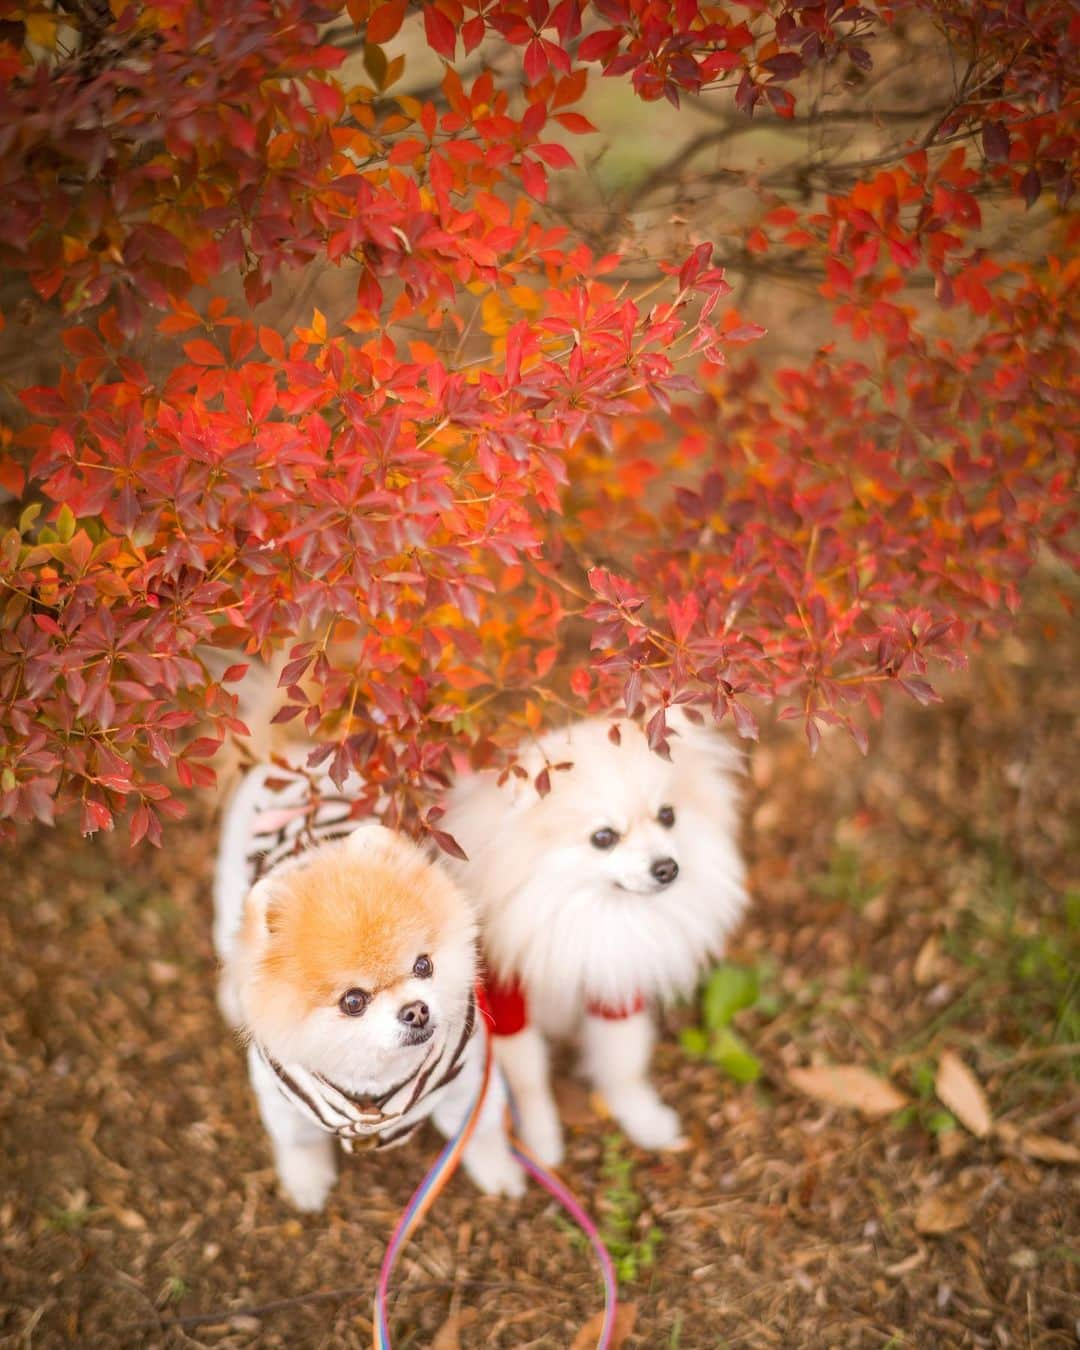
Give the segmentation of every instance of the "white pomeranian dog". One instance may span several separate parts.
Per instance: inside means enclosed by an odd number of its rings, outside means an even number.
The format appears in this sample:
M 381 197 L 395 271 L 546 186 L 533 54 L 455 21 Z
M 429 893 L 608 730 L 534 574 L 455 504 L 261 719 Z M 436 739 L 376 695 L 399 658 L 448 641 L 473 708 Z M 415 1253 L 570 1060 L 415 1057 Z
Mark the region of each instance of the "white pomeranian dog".
M 745 904 L 744 869 L 736 842 L 736 795 L 731 776 L 739 756 L 719 735 L 673 713 L 669 763 L 650 750 L 642 729 L 631 721 L 587 720 L 546 735 L 520 759 L 529 779 L 483 773 L 461 778 L 451 790 L 441 824 L 469 855 L 456 872 L 479 909 L 489 997 L 495 1019 L 496 1053 L 517 1102 L 524 1141 L 543 1162 L 555 1165 L 562 1157 L 564 1139 L 550 1085 L 546 1037 L 581 1036 L 584 1070 L 629 1138 L 647 1149 L 681 1144 L 679 1118 L 660 1098 L 646 1076 L 654 1037 L 650 1005 L 691 993 L 706 962 L 719 955 Z M 549 767 L 550 792 L 540 796 L 534 779 Z
M 417 846 L 387 828 L 350 819 L 350 803 L 328 782 L 262 765 L 245 776 L 226 807 L 215 879 L 215 943 L 223 966 L 218 998 L 228 1020 L 247 1035 L 249 1071 L 283 1191 L 301 1210 L 319 1210 L 336 1177 L 336 1140 L 347 1149 L 383 1149 L 406 1141 L 428 1115 L 447 1138 L 460 1127 L 481 1085 L 488 1031 L 476 1005 L 475 915 L 454 881 Z M 524 1190 L 524 1173 L 511 1156 L 504 1132 L 505 1095 L 495 1074 L 463 1162 L 484 1192 L 518 1195 Z

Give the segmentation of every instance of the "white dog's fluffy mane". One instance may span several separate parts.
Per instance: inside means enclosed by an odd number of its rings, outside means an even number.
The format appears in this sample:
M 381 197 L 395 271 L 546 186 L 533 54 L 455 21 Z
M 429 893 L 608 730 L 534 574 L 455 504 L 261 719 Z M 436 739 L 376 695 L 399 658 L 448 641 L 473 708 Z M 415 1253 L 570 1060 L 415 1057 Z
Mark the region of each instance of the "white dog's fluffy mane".
M 509 776 L 501 787 L 494 772 L 465 777 L 451 790 L 444 827 L 467 851 L 469 862 L 460 865 L 460 878 L 480 907 L 486 961 L 503 980 L 517 975 L 526 986 L 535 1018 L 553 1030 L 578 1014 L 585 998 L 622 1008 L 638 998 L 667 999 L 690 992 L 707 958 L 718 954 L 745 903 L 744 871 L 736 843 L 736 794 L 730 777 L 740 758 L 721 736 L 674 717 L 679 733 L 671 736 L 671 763 L 654 754 L 637 724 L 619 721 L 619 744 L 609 739 L 610 722 L 598 718 L 549 733 L 521 759 L 529 781 Z M 679 874 L 672 884 L 657 887 L 649 868 L 660 858 L 676 860 Z M 550 772 L 551 793 L 541 798 L 533 783 L 542 767 L 569 761 L 573 769 Z M 602 851 L 589 842 L 594 831 L 613 828 L 620 836 L 619 844 Z M 675 810 L 675 825 L 666 829 L 656 818 L 665 805 Z

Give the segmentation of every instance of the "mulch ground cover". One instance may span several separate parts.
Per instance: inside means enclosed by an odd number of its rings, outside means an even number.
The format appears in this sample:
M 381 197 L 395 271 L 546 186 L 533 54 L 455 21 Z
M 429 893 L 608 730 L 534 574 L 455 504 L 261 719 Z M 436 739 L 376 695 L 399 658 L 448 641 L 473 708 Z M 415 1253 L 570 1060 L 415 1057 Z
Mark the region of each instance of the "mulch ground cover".
M 683 1113 L 691 1148 L 657 1157 L 630 1148 L 568 1073 L 561 1095 L 571 1130 L 565 1177 L 600 1217 L 623 1274 L 624 1347 L 1076 1346 L 1080 1322 L 1080 1197 L 1078 1184 L 1080 893 L 1077 889 L 1076 644 L 1067 640 L 1068 618 L 1047 599 L 948 688 L 944 705 L 924 711 L 893 702 L 866 758 L 837 738 L 813 760 L 788 728 L 767 728 L 747 774 L 745 843 L 752 870 L 753 910 L 733 941 L 730 959 L 755 972 L 760 994 L 735 1025 L 762 1068 L 757 1082 L 740 1085 L 679 1047 L 679 1032 L 698 1023 L 696 1006 L 669 1012 L 655 1068 L 663 1095 Z M 129 852 L 122 838 L 83 841 L 69 828 L 32 833 L 0 860 L 0 1109 L 4 1140 L 0 1202 L 0 1341 L 14 1346 L 369 1346 L 371 1290 L 387 1236 L 438 1139 L 432 1134 L 384 1159 L 348 1159 L 325 1214 L 298 1217 L 279 1196 L 239 1049 L 215 1010 L 209 883 L 215 840 L 211 809 L 199 803 L 162 852 Z M 392 1301 L 396 1347 L 571 1347 L 601 1299 L 587 1254 L 538 1189 L 518 1203 L 480 1197 L 457 1177 L 401 1263 Z M 835 1080 L 832 1103 L 821 1098 L 821 1065 L 857 1066 L 894 1090 L 881 1106 L 862 1080 Z M 942 1059 L 961 1062 L 959 1086 L 942 1087 Z

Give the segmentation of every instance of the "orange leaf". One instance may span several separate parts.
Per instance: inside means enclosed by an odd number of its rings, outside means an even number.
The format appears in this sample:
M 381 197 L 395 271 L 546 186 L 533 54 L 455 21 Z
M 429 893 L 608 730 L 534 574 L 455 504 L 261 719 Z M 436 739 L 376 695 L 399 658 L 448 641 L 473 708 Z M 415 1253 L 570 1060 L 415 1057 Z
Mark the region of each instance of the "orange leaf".
M 371 16 L 368 22 L 366 33 L 367 42 L 373 44 L 382 44 L 394 37 L 400 28 L 407 10 L 407 0 L 386 0 Z
M 987 1137 L 992 1127 L 992 1118 L 985 1094 L 975 1077 L 959 1057 L 951 1051 L 946 1051 L 941 1057 L 935 1081 L 935 1091 L 940 1100 L 972 1134 L 979 1138 Z
M 189 360 L 196 364 L 206 366 L 224 366 L 225 358 L 221 351 L 211 342 L 205 339 L 198 338 L 185 343 L 183 349 Z
M 622 1303 L 617 1308 L 609 1344 L 612 1350 L 618 1350 L 633 1332 L 637 1311 L 637 1304 Z M 600 1311 L 588 1320 L 579 1330 L 571 1346 L 571 1350 L 590 1350 L 597 1344 L 604 1320 L 604 1312 Z
M 788 1077 L 793 1086 L 801 1092 L 829 1105 L 852 1108 L 869 1117 L 888 1115 L 906 1105 L 907 1099 L 891 1083 L 866 1069 L 853 1065 L 838 1065 L 789 1070 Z

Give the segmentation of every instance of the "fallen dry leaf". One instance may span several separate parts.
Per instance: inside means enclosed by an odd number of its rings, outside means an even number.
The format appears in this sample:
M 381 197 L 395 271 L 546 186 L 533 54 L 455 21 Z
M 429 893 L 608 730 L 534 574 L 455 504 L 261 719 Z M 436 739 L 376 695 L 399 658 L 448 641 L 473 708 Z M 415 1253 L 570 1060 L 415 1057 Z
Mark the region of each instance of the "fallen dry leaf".
M 925 1234 L 939 1234 L 956 1230 L 967 1225 L 971 1216 L 970 1203 L 964 1198 L 948 1195 L 941 1192 L 936 1192 L 924 1198 L 917 1207 L 914 1219 L 916 1231 Z
M 968 1145 L 968 1135 L 961 1129 L 949 1129 L 943 1131 L 935 1136 L 935 1143 L 939 1156 L 944 1160 L 949 1161 L 960 1155 Z
M 458 1312 L 452 1313 L 439 1329 L 431 1343 L 431 1350 L 459 1350 L 460 1344 L 460 1331 L 465 1327 L 475 1321 L 477 1314 L 475 1308 L 468 1308 Z
M 1040 1161 L 1051 1163 L 1080 1164 L 1080 1149 L 1071 1143 L 1048 1135 L 1036 1133 L 1025 1133 L 1014 1124 L 1003 1122 L 997 1128 L 997 1134 L 1002 1141 L 1025 1155 Z
M 612 1334 L 609 1344 L 612 1350 L 617 1350 L 632 1333 L 637 1315 L 637 1304 L 622 1304 L 617 1307 Z M 579 1330 L 572 1343 L 570 1350 L 594 1350 L 598 1343 L 604 1319 L 604 1312 L 601 1311 L 589 1319 Z
M 1019 1147 L 1026 1154 L 1040 1161 L 1080 1164 L 1080 1148 L 1066 1141 L 1042 1134 L 1022 1134 L 1019 1141 Z
M 594 1108 L 593 1096 L 586 1086 L 578 1081 L 563 1078 L 557 1081 L 554 1091 L 560 1117 L 565 1124 L 572 1127 L 587 1127 L 596 1123 L 598 1113 Z
M 931 934 L 924 942 L 916 958 L 913 969 L 913 976 L 917 985 L 924 986 L 931 985 L 936 977 L 940 944 L 937 934 Z
M 110 1207 L 110 1212 L 123 1229 L 130 1231 L 138 1231 L 146 1228 L 146 1220 L 142 1215 L 132 1208 L 123 1206 Z
M 906 1274 L 923 1264 L 927 1258 L 927 1251 L 925 1247 L 921 1246 L 907 1257 L 898 1262 L 885 1267 L 885 1273 L 894 1277 Z
M 907 1105 L 907 1098 L 885 1079 L 859 1066 L 847 1065 L 843 1066 L 821 1066 L 788 1070 L 788 1078 L 797 1090 L 827 1104 L 855 1109 L 870 1117 L 885 1116 Z
M 984 1091 L 972 1073 L 958 1056 L 953 1051 L 945 1051 L 941 1056 L 935 1081 L 935 1091 L 940 1100 L 972 1134 L 979 1138 L 984 1138 L 990 1133 L 993 1124 L 990 1110 Z
M 252 1334 L 259 1334 L 263 1329 L 262 1323 L 257 1316 L 244 1314 L 238 1314 L 228 1319 L 227 1329 Z
M 180 978 L 181 972 L 180 968 L 176 963 L 159 960 L 151 960 L 148 964 L 147 969 L 151 982 L 159 986 L 166 986 L 174 983 Z

